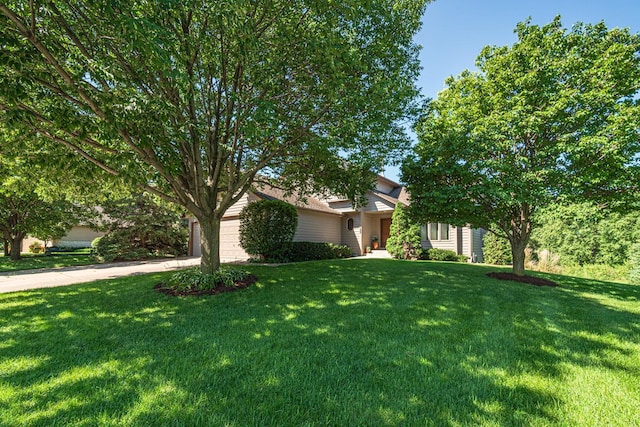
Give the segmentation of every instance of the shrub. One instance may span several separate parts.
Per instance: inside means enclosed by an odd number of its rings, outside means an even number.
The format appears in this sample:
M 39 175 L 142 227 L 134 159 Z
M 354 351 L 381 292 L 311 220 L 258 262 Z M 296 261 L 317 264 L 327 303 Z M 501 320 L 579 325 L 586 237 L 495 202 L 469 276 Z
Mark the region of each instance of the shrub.
M 38 254 L 43 252 L 44 250 L 44 248 L 42 244 L 38 242 L 34 242 L 30 244 L 28 249 L 30 253 Z
M 469 257 L 466 255 L 457 255 L 457 261 L 460 262 L 465 262 L 463 263 L 469 262 Z
M 459 261 L 460 259 L 458 255 L 455 251 L 436 248 L 431 248 L 427 250 L 428 259 L 438 261 Z M 466 255 L 464 258 L 466 259 Z
M 629 261 L 630 265 L 629 278 L 630 283 L 640 285 L 640 242 L 639 242 L 632 245 L 630 249 L 630 254 Z
M 390 231 L 390 235 L 386 243 L 386 250 L 394 257 L 400 259 L 416 259 L 420 258 L 421 240 L 420 229 L 420 225 L 413 222 L 406 212 L 402 204 L 398 203 L 394 209 Z
M 180 214 L 171 208 L 155 200 L 150 196 L 144 194 L 105 203 L 102 228 L 106 230 L 105 236 L 95 239 L 92 243 L 92 253 L 105 262 L 143 259 L 155 257 L 178 256 L 186 254 L 188 237 L 188 232 L 181 222 Z
M 352 251 L 347 245 L 336 245 L 332 243 L 322 242 L 289 242 L 282 245 L 270 253 L 265 255 L 263 261 L 269 263 L 296 262 L 345 258 L 352 256 Z
M 508 241 L 504 238 L 498 236 L 491 232 L 487 232 L 483 238 L 483 246 L 484 262 L 489 264 L 500 265 L 507 265 L 512 263 L 511 247 Z
M 296 231 L 298 220 L 298 215 L 295 207 L 288 203 L 276 200 L 264 200 L 257 202 L 251 203 L 244 207 L 240 214 L 240 245 L 248 254 L 262 258 L 266 258 L 268 254 L 276 253 L 285 245 L 291 243 Z
M 202 272 L 199 267 L 179 271 L 171 275 L 167 281 L 167 286 L 181 292 L 192 290 L 201 291 L 214 289 L 219 286 L 233 287 L 235 282 L 244 280 L 248 277 L 249 273 L 245 271 L 237 269 L 221 267 L 219 270 L 212 274 L 207 274 Z

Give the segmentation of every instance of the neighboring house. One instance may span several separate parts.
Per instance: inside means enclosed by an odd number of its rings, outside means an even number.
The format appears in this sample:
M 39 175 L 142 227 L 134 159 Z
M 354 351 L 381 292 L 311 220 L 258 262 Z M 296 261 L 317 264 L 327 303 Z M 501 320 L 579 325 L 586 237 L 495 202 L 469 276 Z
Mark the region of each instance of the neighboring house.
M 104 236 L 105 233 L 96 231 L 85 225 L 76 225 L 63 237 L 61 239 L 53 241 L 52 246 L 74 248 L 86 248 L 91 247 L 91 243 L 95 238 Z
M 67 234 L 60 239 L 51 242 L 47 242 L 48 247 L 57 246 L 55 247 L 76 248 L 90 248 L 92 242 L 95 238 L 103 236 L 106 233 L 95 231 L 85 225 L 77 225 L 72 227 Z M 27 252 L 30 244 L 37 242 L 44 246 L 44 241 L 28 236 L 23 242 L 22 247 L 22 251 Z
M 397 203 L 409 205 L 409 195 L 404 187 L 382 176 L 378 176 L 375 189 L 366 193 L 367 205 L 356 209 L 350 200 L 337 197 L 307 197 L 303 199 L 294 195 L 288 196 L 281 190 L 266 186 L 258 187 L 246 194 L 226 212 L 221 224 L 220 239 L 220 254 L 223 261 L 245 260 L 250 257 L 241 247 L 239 241 L 239 215 L 243 207 L 249 203 L 261 200 L 281 200 L 293 204 L 297 209 L 299 219 L 294 241 L 327 242 L 349 246 L 354 255 L 365 255 L 366 248 L 371 246 L 374 237 L 379 239 L 380 248 L 385 248 L 390 232 L 392 214 Z M 475 230 L 468 227 L 454 227 L 436 224 L 437 234 L 426 233 L 431 226 L 423 227 L 422 245 L 426 248 L 438 248 L 454 250 L 458 254 L 466 254 L 471 262 L 482 262 L 482 240 L 483 230 Z M 190 220 L 189 255 L 200 256 L 200 228 L 197 220 Z

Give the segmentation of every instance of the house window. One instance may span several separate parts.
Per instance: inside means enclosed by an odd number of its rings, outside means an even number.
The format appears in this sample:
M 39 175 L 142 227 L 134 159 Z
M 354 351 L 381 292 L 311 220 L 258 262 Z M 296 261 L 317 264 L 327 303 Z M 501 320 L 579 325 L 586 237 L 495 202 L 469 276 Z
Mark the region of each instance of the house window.
M 353 218 L 349 218 L 347 221 L 347 229 L 350 231 L 352 231 L 354 227 L 354 222 Z
M 449 225 L 447 224 L 440 224 L 440 229 L 441 233 L 440 234 L 441 240 L 449 240 Z
M 442 240 L 450 240 L 450 228 L 448 224 L 434 223 L 429 223 L 426 227 L 422 227 L 424 231 L 421 230 L 422 236 L 424 240 L 428 230 L 428 239 L 433 241 Z
M 422 225 L 420 228 L 421 237 L 421 241 L 426 241 L 427 239 L 427 227 L 426 225 Z
M 433 223 L 429 224 L 429 240 L 439 240 L 438 227 L 438 223 Z

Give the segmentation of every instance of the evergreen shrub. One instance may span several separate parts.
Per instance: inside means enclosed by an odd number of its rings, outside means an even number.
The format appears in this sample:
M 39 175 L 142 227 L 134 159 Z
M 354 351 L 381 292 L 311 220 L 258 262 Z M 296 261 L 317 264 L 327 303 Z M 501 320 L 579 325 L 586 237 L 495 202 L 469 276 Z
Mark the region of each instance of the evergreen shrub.
M 493 233 L 489 232 L 483 236 L 483 246 L 484 262 L 488 264 L 499 265 L 508 265 L 512 263 L 512 257 L 510 244 L 506 239 L 499 237 Z

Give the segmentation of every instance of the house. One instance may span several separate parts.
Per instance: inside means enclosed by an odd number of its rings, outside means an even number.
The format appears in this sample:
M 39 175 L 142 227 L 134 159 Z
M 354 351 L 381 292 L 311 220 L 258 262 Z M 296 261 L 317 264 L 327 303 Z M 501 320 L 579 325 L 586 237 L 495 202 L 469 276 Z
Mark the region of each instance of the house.
M 240 247 L 239 230 L 239 216 L 243 207 L 250 203 L 261 200 L 281 200 L 292 204 L 298 209 L 298 227 L 293 241 L 327 242 L 349 246 L 354 255 L 365 255 L 367 247 L 371 247 L 373 238 L 378 238 L 380 248 L 384 249 L 389 236 L 393 211 L 398 203 L 409 205 L 409 195 L 404 187 L 382 176 L 378 176 L 375 188 L 366 194 L 367 205 L 356 209 L 350 200 L 338 197 L 307 197 L 303 199 L 293 195 L 287 195 L 281 190 L 267 186 L 257 187 L 247 193 L 227 211 L 221 223 L 220 240 L 220 252 L 222 261 L 246 260 L 250 256 Z M 454 227 L 444 224 L 428 224 L 423 227 L 422 246 L 426 248 L 435 248 L 450 249 L 461 255 L 467 255 L 471 262 L 482 262 L 482 238 L 484 231 L 467 227 Z M 200 256 L 200 228 L 196 220 L 190 220 L 189 255 Z
M 476 229 L 468 227 L 454 227 L 448 224 L 438 223 L 429 223 L 421 227 L 421 246 L 424 248 L 434 248 L 452 250 L 459 255 L 466 255 L 469 261 L 475 263 L 483 263 L 483 238 L 486 233 L 485 229 Z
M 57 240 L 47 242 L 48 247 L 54 246 L 68 248 L 90 248 L 92 242 L 95 238 L 103 236 L 106 233 L 95 231 L 86 225 L 79 224 L 72 227 L 65 236 Z M 21 251 L 26 252 L 31 244 L 36 242 L 42 245 L 46 242 L 28 235 L 23 241 Z

